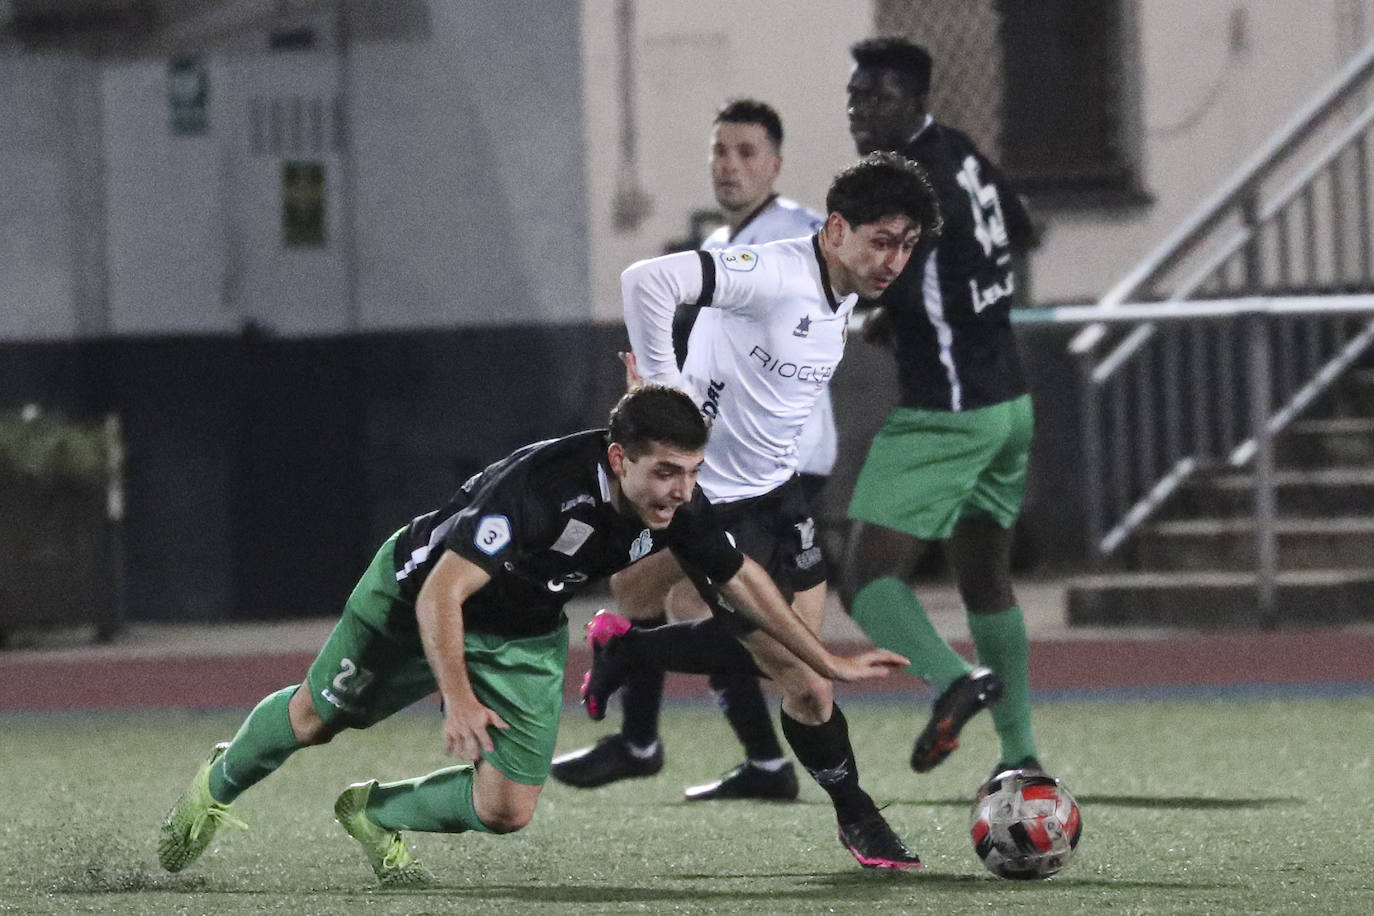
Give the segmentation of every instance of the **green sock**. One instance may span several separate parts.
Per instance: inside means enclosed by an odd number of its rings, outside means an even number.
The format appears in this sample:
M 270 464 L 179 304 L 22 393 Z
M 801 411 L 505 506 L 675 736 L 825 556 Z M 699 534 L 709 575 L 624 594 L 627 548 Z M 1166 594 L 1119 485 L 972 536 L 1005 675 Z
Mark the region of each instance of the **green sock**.
M 236 799 L 239 795 L 277 769 L 294 752 L 300 748 L 289 721 L 288 704 L 298 685 L 282 689 L 264 698 L 254 709 L 240 727 L 226 752 L 210 769 L 209 780 L 210 792 L 215 799 L 226 804 Z
M 478 818 L 473 800 L 474 768 L 470 765 L 461 765 L 439 770 L 425 776 L 375 786 L 370 793 L 366 810 L 367 817 L 379 826 L 389 830 L 453 833 L 472 831 L 487 833 L 493 832 Z
M 1028 756 L 1036 756 L 1037 752 L 1031 720 L 1029 680 L 1028 675 L 1029 646 L 1021 608 L 1014 606 L 1008 609 L 993 613 L 968 613 L 968 622 L 980 662 L 993 670 L 1004 683 L 1004 695 L 1000 702 L 992 707 L 991 712 L 1001 744 L 1001 763 L 1015 764 Z
M 972 668 L 934 629 L 920 602 L 907 585 L 895 577 L 884 577 L 871 581 L 859 591 L 853 601 L 852 616 L 877 646 L 895 651 L 909 658 L 912 662 L 907 670 L 942 691 Z

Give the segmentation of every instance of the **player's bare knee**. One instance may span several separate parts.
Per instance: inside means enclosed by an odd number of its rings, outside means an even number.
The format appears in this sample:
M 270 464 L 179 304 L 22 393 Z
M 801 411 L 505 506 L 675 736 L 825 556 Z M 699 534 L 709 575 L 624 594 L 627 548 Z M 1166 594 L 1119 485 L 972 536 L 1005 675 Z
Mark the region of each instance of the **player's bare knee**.
M 515 800 L 510 800 L 483 807 L 479 814 L 484 825 L 495 834 L 507 834 L 516 832 L 524 828 L 531 822 L 534 812 L 534 804 Z
M 308 686 L 301 686 L 292 696 L 288 704 L 288 718 L 294 737 L 301 747 L 317 746 L 327 743 L 344 728 L 340 725 L 325 722 L 313 705 Z
M 687 621 L 705 618 L 711 614 L 710 609 L 690 582 L 684 579 L 670 587 L 665 602 L 665 608 L 670 621 Z
M 829 719 L 833 709 L 833 692 L 829 681 L 807 670 L 808 674 L 783 682 L 783 707 L 791 718 L 806 725 L 820 725 Z
M 298 743 L 303 747 L 317 746 L 329 743 L 343 728 L 327 723 L 317 718 L 312 723 L 299 728 L 296 723 L 292 723 L 293 733 Z

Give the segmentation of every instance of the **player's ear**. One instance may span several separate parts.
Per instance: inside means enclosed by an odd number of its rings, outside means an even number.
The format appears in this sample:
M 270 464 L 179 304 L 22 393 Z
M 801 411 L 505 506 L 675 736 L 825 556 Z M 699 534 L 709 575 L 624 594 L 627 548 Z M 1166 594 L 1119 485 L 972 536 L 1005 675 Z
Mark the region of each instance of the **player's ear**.
M 850 228 L 848 221 L 838 212 L 830 212 L 823 226 L 823 230 L 827 243 L 834 247 L 843 243 L 846 234 Z
M 609 444 L 607 455 L 610 466 L 614 474 L 618 477 L 624 476 L 624 469 L 625 455 L 624 450 L 620 443 L 613 442 Z

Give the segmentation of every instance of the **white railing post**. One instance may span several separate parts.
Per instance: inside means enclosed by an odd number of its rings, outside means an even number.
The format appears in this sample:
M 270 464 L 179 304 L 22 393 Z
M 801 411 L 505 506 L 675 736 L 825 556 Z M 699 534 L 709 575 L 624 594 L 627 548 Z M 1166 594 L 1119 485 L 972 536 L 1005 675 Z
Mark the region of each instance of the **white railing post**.
M 1247 379 L 1250 390 L 1249 407 L 1249 422 L 1255 442 L 1254 465 L 1254 534 L 1255 580 L 1258 621 L 1262 626 L 1269 627 L 1275 624 L 1276 600 L 1277 551 L 1275 526 L 1277 513 L 1275 491 L 1272 438 L 1269 427 L 1272 410 L 1272 390 L 1270 320 L 1262 311 L 1246 316 Z

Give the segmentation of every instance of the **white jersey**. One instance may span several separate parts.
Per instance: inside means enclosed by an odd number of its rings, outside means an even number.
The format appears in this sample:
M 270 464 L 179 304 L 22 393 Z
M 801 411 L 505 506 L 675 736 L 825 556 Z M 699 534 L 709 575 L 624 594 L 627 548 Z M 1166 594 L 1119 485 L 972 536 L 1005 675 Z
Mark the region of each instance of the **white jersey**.
M 715 250 L 733 246 L 762 244 L 773 241 L 810 235 L 817 231 L 824 222 L 824 216 L 792 200 L 782 197 L 774 197 L 733 233 L 728 225 L 720 227 L 705 238 L 700 247 L 709 250 Z
M 815 236 L 744 247 L 677 253 L 638 262 L 625 270 L 621 280 L 627 330 L 644 379 L 676 386 L 690 394 L 713 425 L 698 483 L 710 500 L 725 502 L 761 495 L 785 483 L 797 469 L 797 439 L 844 353 L 845 329 L 858 296 L 834 297 Z M 696 303 L 716 310 L 714 340 L 678 371 L 672 345 L 671 322 L 677 305 Z
M 705 238 L 700 247 L 707 250 L 717 250 L 740 245 L 752 245 L 809 235 L 817 231 L 824 222 L 824 216 L 788 198 L 774 196 L 733 233 L 728 225 L 720 227 Z M 827 385 L 823 390 L 797 441 L 798 471 L 824 476 L 831 473 L 838 455 L 837 433 L 830 393 Z M 704 342 L 714 333 L 715 321 L 720 312 L 701 310 L 689 338 L 685 372 L 693 368 L 693 353 L 701 354 L 712 345 Z

